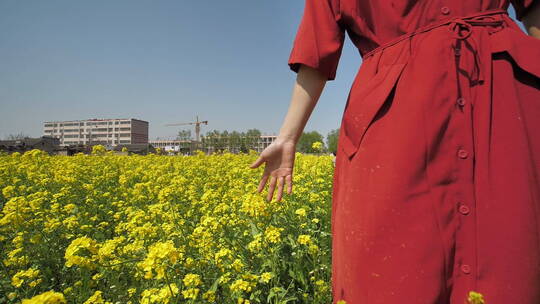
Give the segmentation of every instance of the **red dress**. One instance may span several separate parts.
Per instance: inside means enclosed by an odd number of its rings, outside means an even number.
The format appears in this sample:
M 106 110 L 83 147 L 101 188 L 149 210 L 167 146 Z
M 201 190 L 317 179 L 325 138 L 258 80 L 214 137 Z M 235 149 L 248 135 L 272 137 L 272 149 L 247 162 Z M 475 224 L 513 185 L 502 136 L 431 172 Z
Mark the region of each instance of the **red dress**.
M 288 63 L 296 73 L 301 63 L 316 68 L 330 80 L 334 79 L 346 32 L 361 54 L 363 61 L 351 87 L 341 122 L 335 171 L 332 204 L 332 281 L 333 303 L 343 299 L 349 304 L 464 304 L 470 290 L 482 293 L 487 304 L 540 304 L 540 40 L 525 34 L 507 13 L 508 0 L 388 0 L 307 0 Z M 519 21 L 540 0 L 511 0 Z

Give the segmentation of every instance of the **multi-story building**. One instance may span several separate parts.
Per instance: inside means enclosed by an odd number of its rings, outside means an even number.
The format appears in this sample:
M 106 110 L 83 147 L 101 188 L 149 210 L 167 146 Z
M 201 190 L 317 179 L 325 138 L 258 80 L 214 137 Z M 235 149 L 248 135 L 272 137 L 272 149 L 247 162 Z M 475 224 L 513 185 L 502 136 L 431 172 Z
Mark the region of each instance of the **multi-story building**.
M 58 121 L 44 122 L 44 135 L 59 138 L 61 146 L 81 144 L 100 144 L 110 146 L 115 146 L 119 144 L 148 144 L 148 133 L 149 125 L 147 121 L 130 118 L 128 119 L 95 119 L 67 121 Z
M 255 150 L 260 153 L 261 152 L 273 142 L 276 140 L 277 136 L 278 135 L 261 135 L 257 143 L 257 147 Z

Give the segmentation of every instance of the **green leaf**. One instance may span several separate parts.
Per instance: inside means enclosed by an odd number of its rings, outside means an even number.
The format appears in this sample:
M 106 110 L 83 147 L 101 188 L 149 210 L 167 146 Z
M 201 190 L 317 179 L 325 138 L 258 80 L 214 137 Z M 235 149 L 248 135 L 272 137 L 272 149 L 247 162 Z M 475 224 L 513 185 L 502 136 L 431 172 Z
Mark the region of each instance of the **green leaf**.
M 216 291 L 217 289 L 217 287 L 219 283 L 220 277 L 218 277 L 214 282 L 211 287 L 210 290 L 212 291 Z

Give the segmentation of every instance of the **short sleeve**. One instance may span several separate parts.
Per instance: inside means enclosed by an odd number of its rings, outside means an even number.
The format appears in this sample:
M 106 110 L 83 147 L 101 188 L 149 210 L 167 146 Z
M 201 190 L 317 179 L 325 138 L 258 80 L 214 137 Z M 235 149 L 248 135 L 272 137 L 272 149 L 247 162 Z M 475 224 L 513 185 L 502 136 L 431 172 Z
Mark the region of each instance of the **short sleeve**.
M 514 9 L 516 13 L 516 19 L 520 21 L 522 21 L 522 19 L 528 12 L 533 6 L 540 5 L 540 0 L 510 0 Z
M 345 31 L 343 27 L 340 23 L 339 0 L 305 0 L 304 12 L 295 37 L 290 55 L 288 60 L 288 64 L 291 70 L 298 73 L 301 63 L 316 69 L 326 76 L 327 80 L 334 80 L 344 41 Z

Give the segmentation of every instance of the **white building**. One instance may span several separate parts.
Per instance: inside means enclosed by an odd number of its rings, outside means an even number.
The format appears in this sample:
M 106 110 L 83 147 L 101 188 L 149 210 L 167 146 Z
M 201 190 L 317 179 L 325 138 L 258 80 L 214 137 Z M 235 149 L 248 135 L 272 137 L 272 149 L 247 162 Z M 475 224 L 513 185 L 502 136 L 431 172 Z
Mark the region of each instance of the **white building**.
M 44 135 L 59 138 L 61 146 L 80 144 L 100 144 L 108 146 L 115 146 L 119 144 L 148 144 L 148 133 L 149 125 L 147 121 L 130 118 L 127 119 L 97 119 L 64 121 L 54 121 L 44 122 Z
M 273 142 L 276 140 L 277 136 L 278 135 L 261 135 L 257 143 L 257 147 L 255 150 L 260 153 L 261 152 Z
M 157 140 L 152 140 L 149 142 L 155 149 L 160 148 L 165 151 L 170 152 L 179 152 L 182 148 L 187 149 L 189 149 L 191 142 L 190 140 L 186 140 L 164 139 L 155 139 Z

